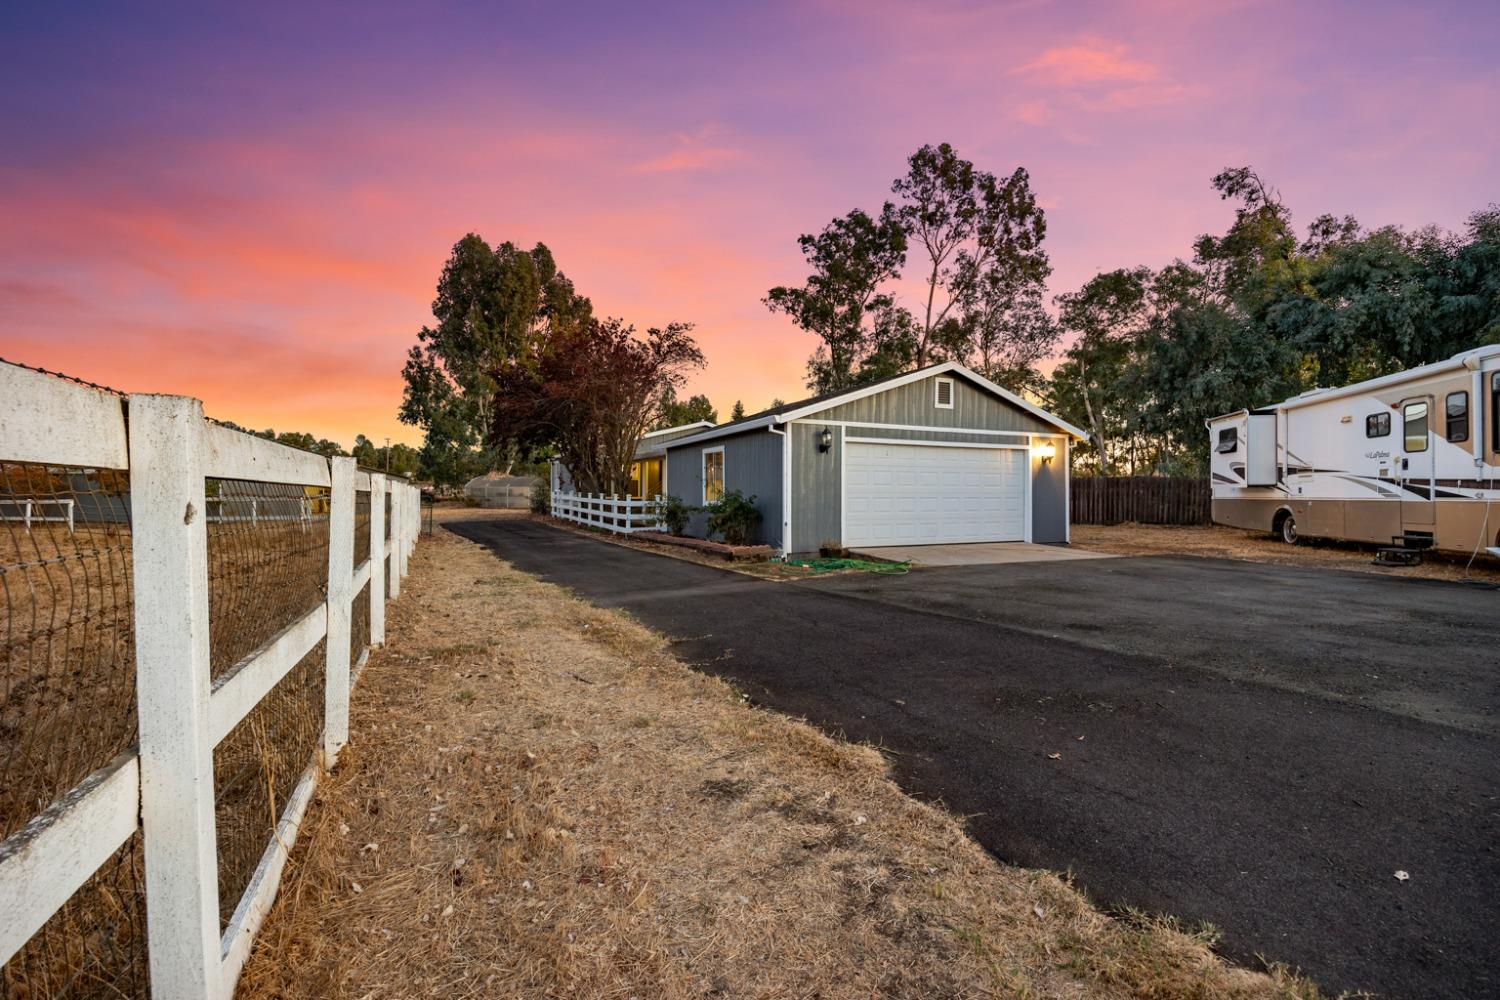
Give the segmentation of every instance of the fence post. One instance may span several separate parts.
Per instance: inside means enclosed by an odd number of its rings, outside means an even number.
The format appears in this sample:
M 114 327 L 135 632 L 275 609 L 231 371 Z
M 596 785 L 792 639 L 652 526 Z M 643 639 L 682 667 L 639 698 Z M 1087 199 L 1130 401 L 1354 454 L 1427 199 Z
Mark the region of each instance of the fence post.
M 389 572 L 389 599 L 394 600 L 399 598 L 400 594 L 399 552 L 400 552 L 402 528 L 402 485 L 399 481 L 388 484 L 391 491 L 391 510 Z
M 323 741 L 324 767 L 329 770 L 334 766 L 339 751 L 348 741 L 352 601 L 352 562 L 354 542 L 355 458 L 341 456 L 330 459 L 331 481 L 326 611 L 327 615 L 325 697 Z
M 384 474 L 372 473 L 370 477 L 370 557 L 371 561 L 370 590 L 370 634 L 368 638 L 372 647 L 383 645 L 385 629 L 384 605 L 385 597 L 385 505 L 384 500 L 386 485 Z
M 201 402 L 183 397 L 133 394 L 129 399 L 130 481 L 137 700 L 150 983 L 154 1000 L 201 1000 L 221 995 L 219 912 L 212 739 L 209 726 L 210 662 L 204 454 L 206 443 Z

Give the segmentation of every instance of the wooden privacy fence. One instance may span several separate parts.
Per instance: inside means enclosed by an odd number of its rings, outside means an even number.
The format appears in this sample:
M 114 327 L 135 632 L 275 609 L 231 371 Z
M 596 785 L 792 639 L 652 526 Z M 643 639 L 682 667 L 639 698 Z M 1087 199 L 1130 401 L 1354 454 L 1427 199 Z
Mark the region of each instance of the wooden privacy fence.
M 665 527 L 660 520 L 659 511 L 664 499 L 659 495 L 651 499 L 639 499 L 622 496 L 554 491 L 551 496 L 551 509 L 553 516 L 585 525 L 603 528 L 612 532 L 627 534 L 645 531 L 663 531 Z
M 1071 479 L 1070 491 L 1071 521 L 1076 524 L 1113 524 L 1130 522 L 1149 524 L 1194 525 L 1211 523 L 1211 489 L 1209 480 L 1189 477 L 1142 476 L 1112 477 L 1097 476 L 1075 477 Z
M 6 599 L 0 693 L 0 992 L 31 997 L 81 994 L 195 1000 L 228 998 L 278 889 L 280 877 L 315 785 L 349 739 L 349 694 L 370 649 L 385 640 L 385 600 L 397 597 L 420 525 L 419 494 L 405 482 L 207 422 L 199 400 L 177 396 L 116 394 L 0 363 L 0 497 L 50 505 L 83 496 L 76 525 L 0 520 L 0 595 Z

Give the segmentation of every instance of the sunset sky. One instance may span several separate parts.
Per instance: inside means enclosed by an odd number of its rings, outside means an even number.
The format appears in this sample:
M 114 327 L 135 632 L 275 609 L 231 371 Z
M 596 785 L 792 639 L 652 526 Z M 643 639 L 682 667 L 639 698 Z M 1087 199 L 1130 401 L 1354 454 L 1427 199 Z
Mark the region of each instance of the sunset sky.
M 799 395 L 811 339 L 761 304 L 767 288 L 805 276 L 795 238 L 856 207 L 878 208 L 908 154 L 923 143 L 947 141 L 982 168 L 1006 173 L 1023 164 L 1048 215 L 1053 294 L 1075 288 L 1099 270 L 1184 257 L 1195 234 L 1222 230 L 1233 213 L 1207 183 L 1224 166 L 1250 164 L 1279 187 L 1300 225 L 1322 212 L 1351 213 L 1367 224 L 1462 226 L 1468 214 L 1500 198 L 1500 3 L 1072 3 L 698 3 L 675 4 L 429 4 L 249 4 L 210 16 L 200 6 L 6 3 L 0 27 L 0 355 L 121 387 L 199 395 L 213 416 L 352 442 L 355 432 L 417 443 L 417 432 L 396 422 L 403 356 L 429 314 L 436 277 L 453 242 L 470 230 L 493 242 L 546 243 L 596 311 L 644 326 L 693 321 L 710 364 L 689 390 L 707 392 L 721 410 Z

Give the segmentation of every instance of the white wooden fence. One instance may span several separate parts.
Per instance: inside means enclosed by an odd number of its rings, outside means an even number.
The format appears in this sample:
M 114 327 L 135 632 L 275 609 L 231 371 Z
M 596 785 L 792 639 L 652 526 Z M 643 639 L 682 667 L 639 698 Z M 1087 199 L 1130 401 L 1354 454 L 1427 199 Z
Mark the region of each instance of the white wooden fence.
M 555 517 L 624 534 L 648 531 L 666 530 L 659 513 L 663 502 L 663 496 L 646 499 L 605 495 L 554 491 L 551 496 L 551 512 Z
M 209 423 L 197 399 L 157 395 L 117 396 L 0 363 L 0 461 L 129 471 L 138 745 L 94 773 L 0 844 L 0 965 L 9 961 L 90 876 L 140 828 L 143 838 L 147 939 L 151 995 L 158 1000 L 217 1000 L 231 996 L 252 943 L 275 897 L 281 873 L 320 774 L 331 767 L 348 739 L 349 691 L 364 657 L 351 669 L 350 643 L 376 647 L 384 641 L 384 600 L 397 597 L 420 526 L 420 495 L 404 481 L 358 470 L 352 457 L 328 459 Z M 206 479 L 211 478 L 330 488 L 327 599 L 214 681 L 210 681 Z M 292 794 L 226 929 L 221 933 L 213 764 L 215 747 L 319 641 L 327 639 L 323 741 Z M 370 492 L 370 558 L 354 567 L 356 490 Z M 369 635 L 350 636 L 352 601 L 369 582 Z M 385 522 L 387 492 L 392 502 L 388 541 Z M 384 594 L 388 559 L 390 594 Z
M 41 523 L 51 522 L 66 523 L 70 534 L 74 529 L 74 501 L 70 499 L 35 499 L 18 497 L 12 498 L 0 498 L 0 520 L 21 521 L 28 532 L 34 522 Z M 54 512 L 50 515 L 46 513 L 50 509 Z

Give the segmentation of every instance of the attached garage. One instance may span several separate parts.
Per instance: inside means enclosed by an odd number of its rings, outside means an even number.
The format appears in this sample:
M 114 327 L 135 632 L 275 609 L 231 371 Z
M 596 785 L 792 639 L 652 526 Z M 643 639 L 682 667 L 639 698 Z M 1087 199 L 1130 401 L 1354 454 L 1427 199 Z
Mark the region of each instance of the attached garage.
M 708 504 L 728 490 L 751 496 L 762 518 L 752 538 L 789 554 L 809 553 L 830 545 L 849 547 L 996 542 L 1068 542 L 1068 462 L 1072 442 L 1084 436 L 1080 430 L 959 364 L 948 362 L 845 392 L 789 404 L 665 443 L 666 493 L 694 506 Z M 707 535 L 706 518 L 700 513 L 689 523 L 689 534 Z
M 1027 469 L 1025 446 L 992 448 L 974 445 L 898 444 L 848 441 L 844 461 L 844 545 L 871 546 L 1005 541 L 1021 541 L 1026 539 Z

